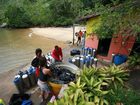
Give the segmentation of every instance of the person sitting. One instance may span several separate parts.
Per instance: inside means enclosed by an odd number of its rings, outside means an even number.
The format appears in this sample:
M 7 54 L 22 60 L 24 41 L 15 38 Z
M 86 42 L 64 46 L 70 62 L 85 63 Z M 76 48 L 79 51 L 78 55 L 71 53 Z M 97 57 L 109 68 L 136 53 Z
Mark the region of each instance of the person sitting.
M 60 47 L 56 45 L 51 53 L 51 55 L 53 59 L 53 63 L 58 62 L 62 62 L 63 58 L 63 55 L 61 47 Z
M 37 83 L 41 90 L 41 93 L 42 101 L 46 101 L 49 96 L 51 96 L 51 92 L 52 94 L 50 86 L 48 85 L 48 81 L 52 74 L 49 68 L 46 67 L 46 62 L 47 62 L 45 57 L 40 57 L 39 60 L 39 70 L 40 68 L 39 72 L 40 71 L 38 79 L 38 82 Z

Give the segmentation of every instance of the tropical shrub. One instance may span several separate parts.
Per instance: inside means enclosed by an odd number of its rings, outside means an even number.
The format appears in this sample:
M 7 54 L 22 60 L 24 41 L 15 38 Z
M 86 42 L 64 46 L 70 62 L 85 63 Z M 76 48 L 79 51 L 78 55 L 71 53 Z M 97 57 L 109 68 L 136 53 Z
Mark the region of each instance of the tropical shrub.
M 109 66 L 111 67 L 99 68 L 84 68 L 84 69 L 81 73 L 81 74 L 76 82 L 72 82 L 69 84 L 69 88 L 64 92 L 64 97 L 58 100 L 54 100 L 56 101 L 53 103 L 48 104 L 51 105 L 108 105 L 110 104 L 110 100 L 108 100 L 110 96 L 111 95 L 115 94 L 115 90 L 113 89 L 117 89 L 121 86 L 122 88 L 124 84 L 123 81 L 127 79 L 128 75 L 128 73 L 123 70 L 123 69 L 118 66 Z
M 105 77 L 106 77 L 104 81 L 105 81 L 111 85 L 109 86 L 112 86 L 116 88 L 117 88 L 118 85 L 120 85 L 124 86 L 124 81 L 126 81 L 127 80 L 129 75 L 127 71 L 123 69 L 123 67 L 118 66 L 114 65 L 113 66 L 105 67 L 104 67 L 100 69 L 105 75 L 106 73 Z
M 116 103 L 123 103 L 123 105 L 138 105 L 139 102 L 140 104 L 140 95 L 138 93 L 131 89 L 127 89 L 122 87 L 121 85 L 119 88 L 115 89 L 113 89 L 113 92 L 111 92 L 105 96 L 105 99 L 109 101 L 108 102 L 111 104 L 109 105 L 116 105 Z

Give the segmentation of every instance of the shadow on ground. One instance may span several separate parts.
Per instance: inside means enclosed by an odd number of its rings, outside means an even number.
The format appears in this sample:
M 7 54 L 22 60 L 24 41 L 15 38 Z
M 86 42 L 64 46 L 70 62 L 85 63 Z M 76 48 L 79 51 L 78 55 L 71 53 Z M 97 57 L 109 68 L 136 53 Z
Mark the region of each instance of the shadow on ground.
M 128 82 L 133 89 L 136 90 L 140 91 L 140 70 L 137 69 L 137 70 L 130 71 L 130 75 L 129 80 Z

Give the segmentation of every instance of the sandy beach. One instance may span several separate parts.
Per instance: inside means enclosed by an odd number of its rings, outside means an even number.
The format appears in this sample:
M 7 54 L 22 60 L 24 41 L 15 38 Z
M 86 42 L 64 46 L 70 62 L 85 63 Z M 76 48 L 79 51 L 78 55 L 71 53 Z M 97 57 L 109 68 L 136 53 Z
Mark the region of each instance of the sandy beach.
M 68 41 L 72 41 L 73 39 L 73 27 L 66 28 L 58 27 L 57 28 L 53 27 L 49 27 L 47 28 L 30 28 L 30 29 L 33 33 L 34 34 L 44 36 L 50 38 L 55 39 L 59 41 L 65 41 L 63 42 Z M 75 26 L 75 32 L 79 32 L 79 30 L 80 30 L 84 31 L 85 29 L 86 28 L 81 26 L 77 26 L 76 28 Z M 76 38 L 75 35 L 74 38 Z
M 50 40 L 50 42 L 48 42 L 49 47 L 50 46 L 54 46 L 56 44 L 60 45 L 62 48 L 65 48 L 69 45 L 63 43 L 67 41 L 72 41 L 73 37 L 73 31 L 72 27 L 68 28 L 30 28 L 30 29 L 34 36 L 35 35 L 36 35 L 44 37 Z M 16 88 L 13 82 L 14 77 L 18 72 L 20 70 L 27 70 L 30 65 L 28 62 L 27 64 L 23 65 L 11 70 L 1 73 L 0 74 L 0 84 L 1 82 L 0 89 L 0 98 L 1 98 L 5 101 L 6 105 L 8 104 L 10 98 L 13 93 L 18 93 Z M 83 27 L 81 28 L 79 27 L 75 29 L 78 33 L 79 30 L 83 30 L 84 29 Z
M 69 52 L 76 46 L 69 46 L 69 44 L 65 44 L 66 41 L 72 41 L 73 37 L 73 32 L 72 27 L 70 28 L 63 28 L 59 27 L 61 28 L 32 28 L 28 29 L 31 30 L 32 34 L 32 35 L 37 35 L 43 39 L 43 40 L 47 41 L 47 44 L 45 45 L 49 46 L 47 50 L 45 51 L 48 51 L 52 49 L 55 44 L 59 45 L 63 48 L 64 58 L 67 60 L 70 55 Z M 18 92 L 13 82 L 14 78 L 14 77 L 18 72 L 19 70 L 23 70 L 23 71 L 28 69 L 30 65 L 30 63 L 29 63 L 22 65 L 11 70 L 0 73 L 0 98 L 4 100 L 5 104 L 8 105 L 9 100 L 13 93 L 18 93 Z M 37 91 L 32 94 L 31 99 L 34 103 L 34 105 L 39 105 L 40 99 L 39 97 L 38 97 L 40 93 Z M 138 84 L 140 84 L 139 81 L 139 73 L 135 73 L 138 75 L 138 79 L 135 78 L 137 76 L 133 76 L 135 77 L 131 79 L 132 84 L 134 84 L 134 86 Z M 76 28 L 76 31 L 74 32 L 78 32 L 80 30 L 84 30 L 84 28 Z M 32 91 L 35 91 L 33 88 L 29 93 Z M 136 86 L 138 87 L 139 90 L 140 88 L 140 86 Z M 36 37 L 34 40 L 37 41 Z M 35 36 L 31 36 L 33 37 Z M 33 54 L 34 56 L 34 53 Z

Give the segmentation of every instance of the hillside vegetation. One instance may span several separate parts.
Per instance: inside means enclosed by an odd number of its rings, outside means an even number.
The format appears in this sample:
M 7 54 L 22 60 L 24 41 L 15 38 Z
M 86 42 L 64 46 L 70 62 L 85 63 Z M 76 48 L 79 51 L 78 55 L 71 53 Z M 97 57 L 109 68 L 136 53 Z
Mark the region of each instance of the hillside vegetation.
M 105 5 L 103 6 L 110 4 L 112 5 L 114 1 L 119 1 L 117 2 L 121 3 L 125 0 L 0 0 L 0 24 L 5 23 L 7 23 L 9 27 L 16 28 L 28 27 L 39 26 L 68 26 L 73 24 L 76 18 L 89 14 L 94 13 L 95 9 L 98 9 L 95 7 L 99 7 L 96 5 Z
M 41 27 L 60 26 L 70 26 L 74 23 L 78 21 L 75 21 L 82 17 L 93 14 L 99 14 L 101 19 L 101 21 L 99 26 L 96 30 L 92 31 L 95 32 L 100 38 L 104 38 L 109 37 L 117 33 L 119 33 L 123 35 L 132 35 L 139 36 L 140 30 L 140 1 L 138 0 L 0 0 L 0 25 L 3 23 L 7 23 L 7 26 L 11 28 L 18 28 L 33 27 L 37 26 Z

